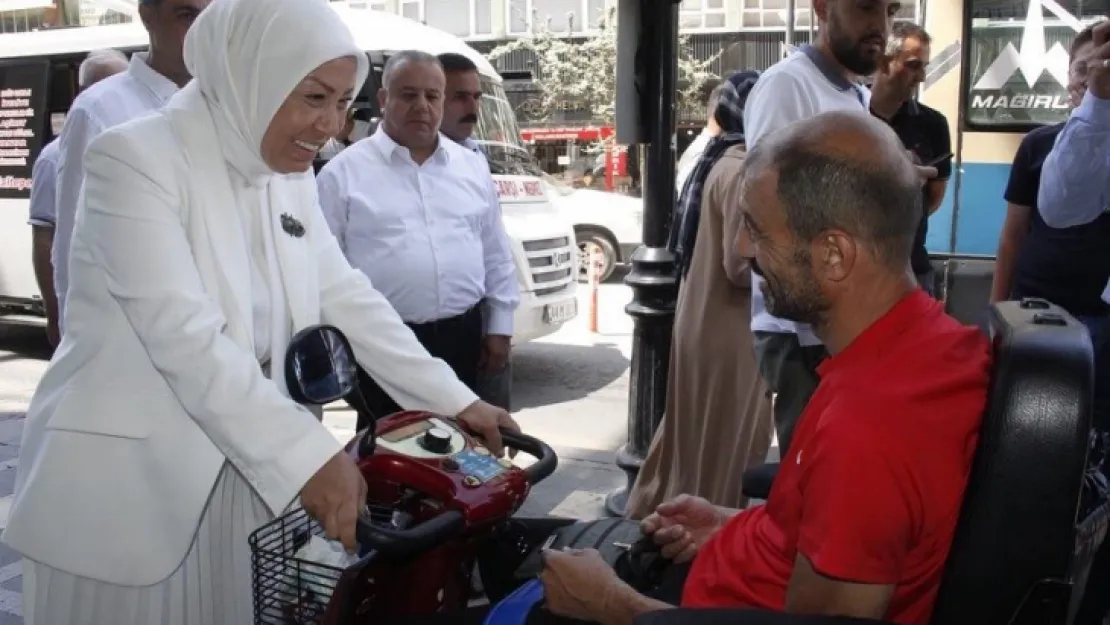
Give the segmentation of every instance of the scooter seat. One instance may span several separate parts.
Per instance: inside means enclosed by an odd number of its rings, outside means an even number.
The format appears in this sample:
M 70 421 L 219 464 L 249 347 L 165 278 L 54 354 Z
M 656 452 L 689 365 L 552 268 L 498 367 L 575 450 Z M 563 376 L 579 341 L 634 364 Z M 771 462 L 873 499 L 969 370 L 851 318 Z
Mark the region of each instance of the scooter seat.
M 493 607 L 486 617 L 483 625 L 523 625 L 526 621 L 529 614 L 536 604 L 543 600 L 544 590 L 542 582 L 538 579 L 534 579 L 525 583 Z

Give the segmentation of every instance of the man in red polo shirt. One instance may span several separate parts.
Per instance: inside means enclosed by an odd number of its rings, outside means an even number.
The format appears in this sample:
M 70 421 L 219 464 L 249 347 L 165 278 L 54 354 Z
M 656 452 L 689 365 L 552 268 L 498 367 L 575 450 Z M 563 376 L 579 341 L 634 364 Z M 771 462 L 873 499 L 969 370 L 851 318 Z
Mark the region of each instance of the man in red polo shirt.
M 977 329 L 963 326 L 945 314 L 942 306 L 918 287 L 907 261 L 922 211 L 919 175 L 889 127 L 863 113 L 838 112 L 821 115 L 769 135 L 749 154 L 744 172 L 739 245 L 766 281 L 764 295 L 772 315 L 811 324 L 832 355 L 819 366 L 820 383 L 803 414 L 766 505 L 741 511 L 723 510 L 703 500 L 684 496 L 662 505 L 642 525 L 677 563 L 691 560 L 680 603 L 689 607 L 753 607 L 794 613 L 868 617 L 910 625 L 928 624 L 960 509 L 988 393 L 990 346 Z M 594 551 L 547 553 L 543 577 L 548 613 L 611 625 L 628 625 L 638 614 L 672 607 L 665 602 L 642 596 L 620 581 Z

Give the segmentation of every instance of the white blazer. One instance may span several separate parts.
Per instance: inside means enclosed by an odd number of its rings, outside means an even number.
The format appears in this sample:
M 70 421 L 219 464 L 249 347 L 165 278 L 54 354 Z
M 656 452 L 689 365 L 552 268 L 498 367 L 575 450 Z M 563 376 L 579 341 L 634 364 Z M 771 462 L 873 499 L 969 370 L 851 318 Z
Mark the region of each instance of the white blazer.
M 224 460 L 232 462 L 276 515 L 290 504 L 308 478 L 342 447 L 312 413 L 288 399 L 281 375 L 287 344 L 294 331 L 324 321 L 347 333 L 359 361 L 401 405 L 454 416 L 477 399 L 441 360 L 431 358 L 363 274 L 349 266 L 321 214 L 311 174 L 274 178 L 270 184 L 270 241 L 276 255 L 286 307 L 273 330 L 273 381 L 265 378 L 254 356 L 250 259 L 212 116 L 199 90 L 191 83 L 161 111 L 109 130 L 96 139 L 87 151 L 85 191 L 72 245 L 66 333 L 32 400 L 26 422 L 16 494 L 3 540 L 28 558 L 63 571 L 119 585 L 146 586 L 167 579 L 184 560 Z M 304 236 L 294 237 L 281 228 L 281 215 L 291 216 L 304 225 Z

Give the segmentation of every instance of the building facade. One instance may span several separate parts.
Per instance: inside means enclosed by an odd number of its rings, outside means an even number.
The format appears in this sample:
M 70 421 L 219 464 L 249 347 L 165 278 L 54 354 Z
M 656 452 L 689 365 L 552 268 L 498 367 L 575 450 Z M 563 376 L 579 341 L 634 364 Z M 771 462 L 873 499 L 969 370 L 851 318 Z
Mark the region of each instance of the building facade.
M 534 79 L 539 70 L 536 59 L 527 50 L 519 50 L 493 60 L 505 80 L 506 91 L 519 119 L 524 140 L 532 145 L 534 153 L 546 171 L 597 186 L 613 188 L 614 162 L 618 181 L 630 174 L 635 179 L 635 159 L 597 153 L 595 145 L 613 132 L 611 127 L 593 115 L 590 107 L 572 98 L 540 111 L 540 90 Z M 571 38 L 583 40 L 597 34 L 602 19 L 616 4 L 616 0 L 344 0 L 352 6 L 397 13 L 458 36 L 486 54 L 506 41 L 525 36 L 540 28 Z M 680 6 L 680 29 L 685 38 L 687 54 L 698 61 L 709 61 L 711 72 L 719 77 L 740 69 L 765 69 L 781 57 L 786 35 L 789 0 L 683 0 Z M 682 151 L 704 127 L 706 110 L 702 102 L 686 101 L 678 112 L 677 148 Z M 810 0 L 795 0 L 794 44 L 810 41 L 813 25 Z M 900 18 L 918 20 L 921 0 L 905 5 Z M 629 173 L 625 163 L 633 164 Z
M 398 14 L 461 37 L 486 54 L 502 43 L 531 34 L 541 27 L 566 38 L 583 40 L 597 35 L 601 21 L 618 0 L 337 0 L 358 8 Z M 525 49 L 495 59 L 494 64 L 505 79 L 506 91 L 520 121 L 524 140 L 534 145 L 537 157 L 547 171 L 581 177 L 604 167 L 611 171 L 613 162 L 627 162 L 621 154 L 616 160 L 587 150 L 612 133 L 612 129 L 604 120 L 596 119 L 585 103 L 569 99 L 538 110 L 537 60 Z M 764 69 L 781 57 L 785 35 L 789 0 L 683 0 L 680 6 L 680 24 L 689 57 L 708 62 L 710 71 L 719 77 L 739 69 Z M 135 20 L 138 0 L 0 0 L 0 33 L 68 26 L 91 26 Z M 679 124 L 678 149 L 683 150 L 705 124 L 704 104 L 687 100 L 678 112 Z M 807 42 L 812 34 L 811 0 L 795 0 L 794 44 Z M 917 0 L 903 8 L 903 18 L 917 19 L 921 0 Z M 605 186 L 612 186 L 612 170 Z M 619 174 L 628 173 L 621 164 Z

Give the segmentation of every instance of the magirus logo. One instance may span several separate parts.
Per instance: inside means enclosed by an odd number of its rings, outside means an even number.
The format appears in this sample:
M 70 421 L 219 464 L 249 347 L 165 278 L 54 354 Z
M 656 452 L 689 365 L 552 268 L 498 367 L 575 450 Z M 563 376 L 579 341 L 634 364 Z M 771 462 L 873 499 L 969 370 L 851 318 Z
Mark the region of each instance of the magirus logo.
M 1069 64 L 1068 52 L 1062 44 L 1056 43 L 1046 50 L 1044 16 L 1044 10 L 1047 10 L 1078 33 L 1084 27 L 1081 21 L 1066 10 L 1055 0 L 1030 0 L 1020 43 L 1020 49 L 1009 43 L 973 86 L 973 91 L 1000 92 L 1016 72 L 1020 71 L 1028 89 L 1006 93 L 972 93 L 971 108 L 1034 109 L 1066 109 L 1068 105 L 1066 90 Z M 1060 87 L 1049 93 L 1036 93 L 1032 88 L 1043 79 L 1051 79 Z

